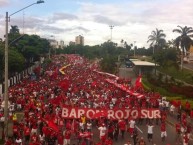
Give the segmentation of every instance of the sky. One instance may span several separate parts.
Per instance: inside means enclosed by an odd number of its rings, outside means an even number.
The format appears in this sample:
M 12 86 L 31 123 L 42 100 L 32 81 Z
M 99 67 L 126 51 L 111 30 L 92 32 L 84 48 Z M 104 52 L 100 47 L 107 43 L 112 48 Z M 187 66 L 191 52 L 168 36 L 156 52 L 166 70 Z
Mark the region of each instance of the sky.
M 63 40 L 67 46 L 70 41 L 75 41 L 75 36 L 82 35 L 85 39 L 85 45 L 99 45 L 111 39 L 112 35 L 112 41 L 119 44 L 122 39 L 130 44 L 135 42 L 135 46 L 140 47 L 147 47 L 150 45 L 147 43 L 148 37 L 155 28 L 162 29 L 166 36 L 166 40 L 171 40 L 176 38 L 179 34 L 171 32 L 172 30 L 177 28 L 178 25 L 192 27 L 193 25 L 193 0 L 44 0 L 44 3 L 40 4 L 35 4 L 22 11 L 15 14 L 10 17 L 9 27 L 12 25 L 16 25 L 20 28 L 20 33 L 36 34 L 44 38 L 50 39 Z M 5 15 L 7 11 L 9 15 L 29 5 L 37 2 L 37 0 L 0 0 L 0 38 L 3 38 L 5 31 Z M 110 26 L 115 26 L 111 30 Z

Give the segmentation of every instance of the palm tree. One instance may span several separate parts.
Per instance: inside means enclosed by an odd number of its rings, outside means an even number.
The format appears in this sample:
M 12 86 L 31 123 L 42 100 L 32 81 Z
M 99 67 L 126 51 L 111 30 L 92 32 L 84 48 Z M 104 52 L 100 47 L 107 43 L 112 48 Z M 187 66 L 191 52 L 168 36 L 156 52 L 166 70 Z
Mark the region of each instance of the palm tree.
M 18 26 L 14 25 L 16 26 L 11 26 L 10 33 L 13 34 L 19 34 L 19 30 Z
M 163 33 L 163 30 L 158 30 L 157 27 L 155 31 L 154 29 L 151 33 L 152 34 L 148 36 L 148 40 L 147 43 L 151 42 L 150 45 L 150 47 L 153 47 L 153 55 L 155 53 L 155 49 L 162 49 L 166 43 L 165 37 L 167 36 Z
M 124 40 L 122 38 L 120 42 L 122 45 L 123 47 Z
M 183 56 L 186 56 L 188 51 L 189 51 L 190 47 L 190 46 L 193 42 L 191 38 L 192 36 L 193 38 L 193 31 L 192 27 L 190 27 L 184 26 L 186 27 L 176 26 L 180 29 L 174 29 L 173 32 L 176 32 L 180 34 L 181 35 L 177 37 L 174 42 L 178 49 L 179 49 L 180 46 L 181 48 L 181 50 L 183 54 Z

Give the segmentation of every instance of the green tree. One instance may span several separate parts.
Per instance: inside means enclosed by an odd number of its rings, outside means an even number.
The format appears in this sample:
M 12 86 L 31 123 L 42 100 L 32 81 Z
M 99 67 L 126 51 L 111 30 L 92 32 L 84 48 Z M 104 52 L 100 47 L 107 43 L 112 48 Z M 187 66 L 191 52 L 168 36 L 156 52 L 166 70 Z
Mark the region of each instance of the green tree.
M 166 43 L 165 37 L 167 36 L 163 33 L 163 30 L 160 30 L 156 28 L 156 30 L 154 30 L 150 33 L 152 34 L 148 36 L 148 40 L 147 43 L 151 42 L 150 43 L 150 47 L 153 47 L 153 53 L 154 55 L 155 51 L 160 50 L 163 48 Z
M 181 35 L 177 37 L 174 42 L 175 42 L 175 44 L 179 50 L 179 47 L 181 47 L 181 50 L 184 56 L 186 56 L 188 51 L 189 51 L 190 47 L 190 46 L 193 42 L 191 38 L 193 37 L 193 31 L 192 27 L 186 27 L 188 26 L 182 27 L 183 26 L 178 26 L 177 25 L 178 29 L 174 29 L 173 32 L 179 33 Z
M 23 55 L 16 50 L 14 49 L 10 49 L 9 52 L 9 70 L 10 74 L 14 74 L 15 72 L 19 72 L 23 70 L 24 68 L 25 59 L 24 59 Z
M 3 72 L 4 68 L 4 48 L 1 42 L 0 45 L 0 81 L 1 83 L 3 78 L 3 74 L 4 70 Z
M 110 57 L 108 56 L 104 58 L 103 57 L 102 61 L 100 61 L 101 70 L 106 71 L 104 72 L 112 73 L 112 74 L 116 73 L 116 69 L 117 67 L 116 63 L 117 59 L 116 57 Z
M 19 30 L 18 26 L 14 25 L 13 27 L 12 25 L 9 33 L 12 34 L 19 34 Z

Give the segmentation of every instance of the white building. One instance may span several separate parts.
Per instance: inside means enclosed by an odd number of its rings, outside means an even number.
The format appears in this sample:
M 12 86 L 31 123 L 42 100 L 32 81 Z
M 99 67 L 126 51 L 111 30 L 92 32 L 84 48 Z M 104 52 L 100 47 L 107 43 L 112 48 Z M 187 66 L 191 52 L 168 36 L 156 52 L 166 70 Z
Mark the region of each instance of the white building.
M 51 47 L 55 48 L 59 48 L 58 41 L 57 41 L 53 39 L 49 39 L 50 45 Z
M 59 48 L 63 49 L 65 47 L 64 42 L 63 40 L 60 40 L 59 44 Z
M 84 37 L 80 35 L 78 36 L 76 36 L 75 40 L 75 44 L 78 45 L 84 45 Z

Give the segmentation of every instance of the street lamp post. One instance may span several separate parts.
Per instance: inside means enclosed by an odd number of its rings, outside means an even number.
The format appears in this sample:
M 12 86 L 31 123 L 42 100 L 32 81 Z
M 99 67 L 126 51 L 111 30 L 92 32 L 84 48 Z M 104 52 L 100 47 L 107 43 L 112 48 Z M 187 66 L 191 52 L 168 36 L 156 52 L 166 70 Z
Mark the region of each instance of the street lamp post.
M 136 41 L 134 41 L 134 46 L 133 44 L 134 48 L 134 58 L 135 56 L 135 45 Z
M 112 25 L 109 26 L 111 30 L 111 42 L 112 40 L 112 31 L 114 26 Z
M 56 45 L 58 44 L 56 40 L 54 35 L 49 36 L 54 38 L 54 42 L 53 40 L 54 44 L 54 48 L 55 46 L 54 50 L 55 56 L 56 54 Z
M 4 124 L 4 134 L 6 139 L 8 136 L 8 45 L 9 47 L 8 41 L 9 37 L 8 39 L 8 24 L 10 17 L 11 16 L 31 6 L 35 4 L 45 3 L 44 2 L 43 0 L 39 0 L 35 3 L 33 3 L 13 13 L 9 15 L 8 16 L 8 12 L 6 12 L 5 22 L 6 20 L 5 27 L 5 65 L 4 69 L 5 67 L 5 72 L 4 76 L 5 78 L 4 83 L 5 87 L 4 98 L 5 105 L 4 106 L 4 119 L 5 117 Z

